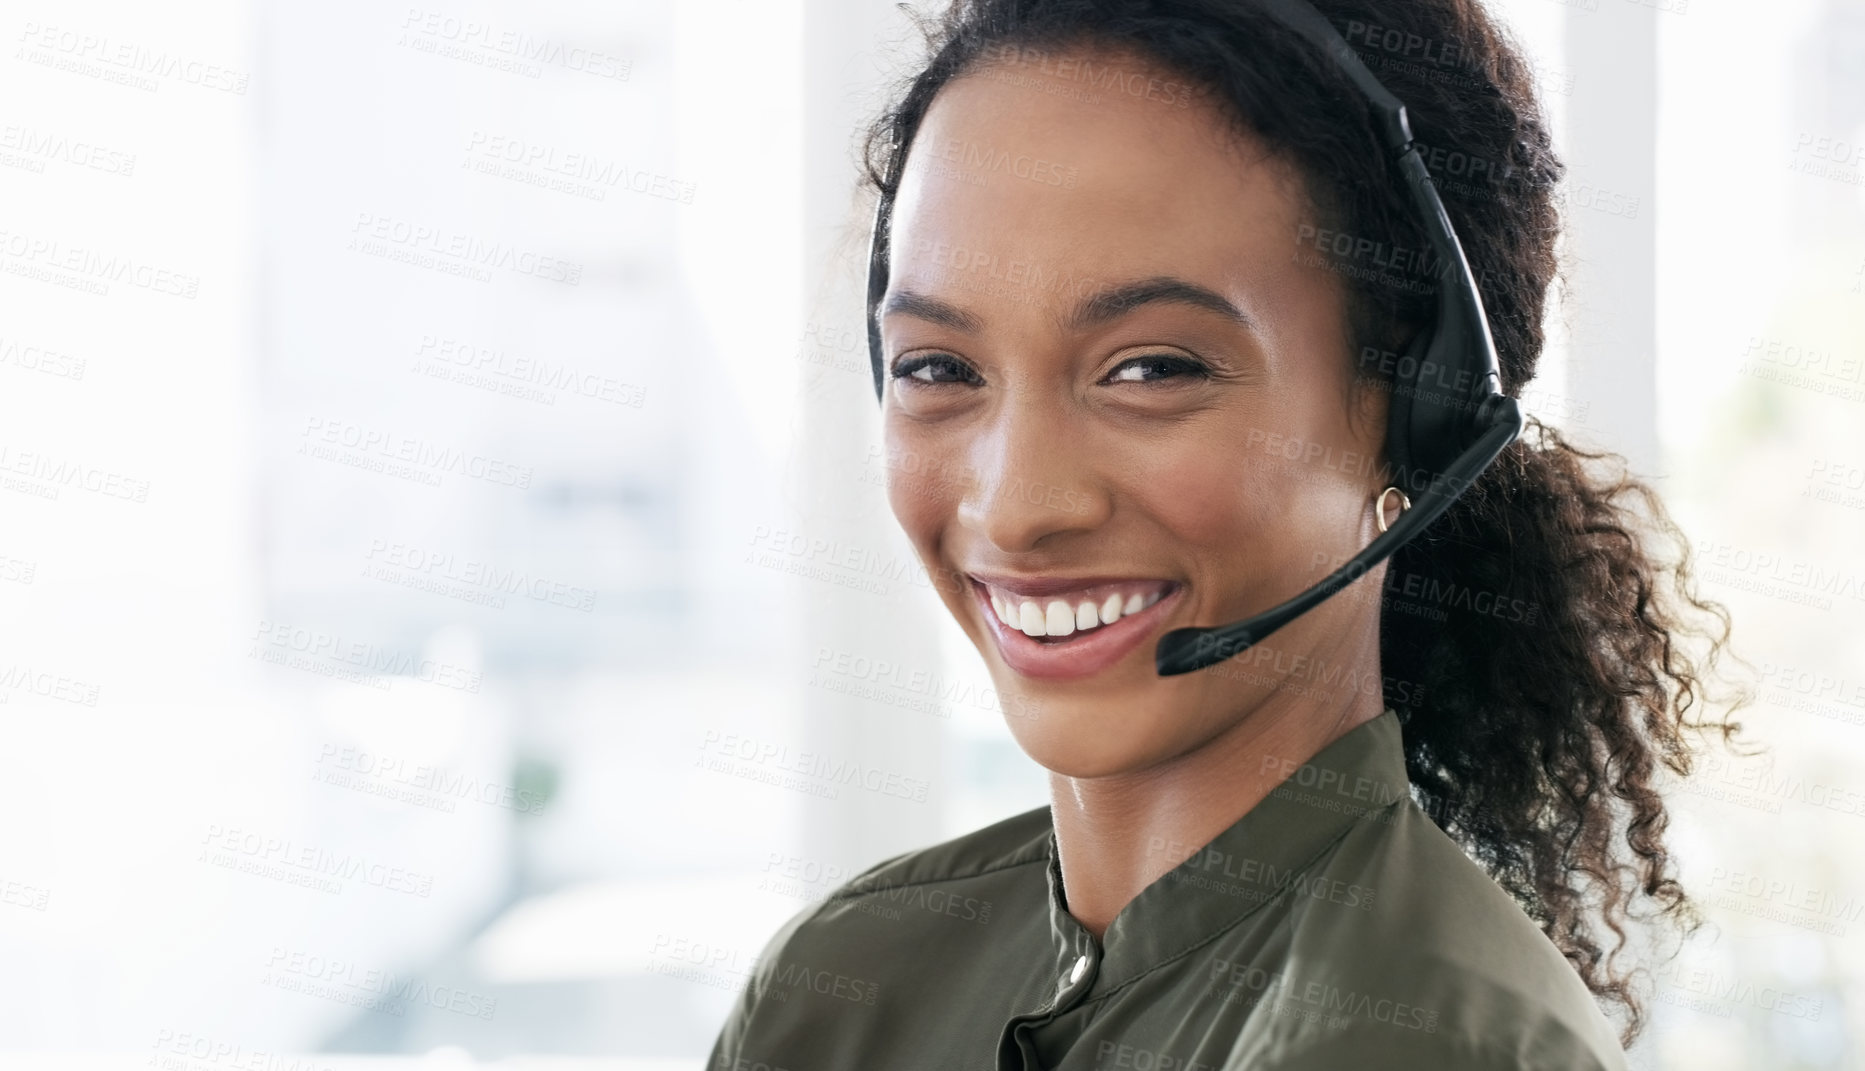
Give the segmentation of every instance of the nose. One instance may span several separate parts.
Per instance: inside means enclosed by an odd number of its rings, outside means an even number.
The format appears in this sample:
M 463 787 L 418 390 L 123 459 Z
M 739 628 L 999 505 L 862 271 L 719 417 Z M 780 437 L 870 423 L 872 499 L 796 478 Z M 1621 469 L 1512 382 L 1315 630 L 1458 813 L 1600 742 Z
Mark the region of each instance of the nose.
M 958 522 L 982 534 L 995 548 L 1010 554 L 1038 549 L 1044 540 L 1059 541 L 1059 533 L 1090 531 L 1104 524 L 1111 509 L 1111 497 L 1097 468 L 1097 458 L 1085 418 L 1061 400 L 1033 392 L 1019 392 L 1018 396 L 1006 399 L 970 446 L 967 485 L 958 507 Z

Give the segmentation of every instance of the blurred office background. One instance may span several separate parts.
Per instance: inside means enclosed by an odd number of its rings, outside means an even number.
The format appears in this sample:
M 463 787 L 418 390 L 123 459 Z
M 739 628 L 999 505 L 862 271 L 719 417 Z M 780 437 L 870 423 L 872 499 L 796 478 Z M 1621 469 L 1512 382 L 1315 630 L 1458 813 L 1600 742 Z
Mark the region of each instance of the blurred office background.
M 306 1067 L 449 1065 L 557 1057 L 622 1068 L 697 1068 L 766 936 L 795 911 L 871 863 L 1046 802 L 1045 779 L 1009 738 L 981 661 L 946 615 L 887 509 L 858 299 L 866 204 L 854 195 L 855 133 L 914 52 L 907 19 L 879 0 L 692 0 L 399 5 L 73 2 L 7 4 L 0 104 L 0 1060 L 27 1066 L 214 1066 L 291 1053 Z M 1553 346 L 1527 407 L 1661 484 L 1765 686 L 1746 719 L 1771 756 L 1709 765 L 1677 795 L 1684 876 L 1715 924 L 1657 979 L 1651 1035 L 1632 1053 L 1639 1068 L 1865 1068 L 1865 267 L 1865 0 L 1491 0 L 1532 52 L 1568 164 L 1569 288 L 1551 314 Z M 883 793 L 796 768 L 816 760 L 876 769 L 914 792 Z

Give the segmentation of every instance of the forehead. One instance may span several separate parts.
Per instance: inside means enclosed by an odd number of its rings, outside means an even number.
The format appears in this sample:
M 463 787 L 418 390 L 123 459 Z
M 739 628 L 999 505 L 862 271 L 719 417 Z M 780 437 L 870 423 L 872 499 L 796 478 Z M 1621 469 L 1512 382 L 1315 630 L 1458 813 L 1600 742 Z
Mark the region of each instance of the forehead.
M 1215 104 L 1182 77 L 1141 57 L 1116 50 L 995 53 L 938 91 L 913 139 L 895 202 L 890 232 L 890 284 L 924 293 L 976 290 L 974 275 L 987 274 L 1019 304 L 1062 307 L 1070 286 L 1171 274 L 1229 292 L 1248 287 L 1262 295 L 1278 286 L 1295 285 L 1301 274 L 1293 265 L 1299 227 L 1313 223 L 1295 170 L 1246 132 L 1237 131 Z

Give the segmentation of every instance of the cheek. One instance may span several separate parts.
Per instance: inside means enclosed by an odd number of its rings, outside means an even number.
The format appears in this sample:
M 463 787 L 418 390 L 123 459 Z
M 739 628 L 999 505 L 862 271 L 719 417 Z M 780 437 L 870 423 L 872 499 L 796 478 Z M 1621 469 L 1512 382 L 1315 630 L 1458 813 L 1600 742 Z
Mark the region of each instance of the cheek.
M 1312 570 L 1316 553 L 1335 542 L 1328 533 L 1351 530 L 1341 522 L 1341 490 L 1317 481 L 1311 466 L 1252 450 L 1243 442 L 1206 441 L 1152 451 L 1143 472 L 1136 471 L 1127 485 L 1146 513 L 1180 544 L 1196 550 L 1191 559 L 1205 563 L 1215 576 L 1246 576 L 1257 579 Z
M 1284 490 L 1275 484 L 1280 478 L 1251 468 L 1242 449 L 1206 441 L 1150 450 L 1144 471 L 1129 481 L 1130 493 L 1143 505 L 1144 512 L 1170 532 L 1175 541 L 1220 552 L 1217 561 L 1235 560 L 1239 540 L 1259 540 L 1275 518 Z
M 889 504 L 901 527 L 923 554 L 935 545 L 939 534 L 955 515 L 960 491 L 959 472 L 955 471 L 955 462 L 940 459 L 952 457 L 951 452 L 935 450 L 925 441 L 904 433 L 890 423 L 883 431 L 883 455 L 879 462 Z

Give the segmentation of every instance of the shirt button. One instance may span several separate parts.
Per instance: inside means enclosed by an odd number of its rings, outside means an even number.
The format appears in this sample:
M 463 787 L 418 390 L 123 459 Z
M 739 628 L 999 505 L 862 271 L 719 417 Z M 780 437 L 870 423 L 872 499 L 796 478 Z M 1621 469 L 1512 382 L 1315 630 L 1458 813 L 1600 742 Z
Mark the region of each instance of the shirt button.
M 1089 965 L 1089 957 L 1083 954 L 1076 961 L 1068 977 L 1068 984 L 1072 984 L 1078 981 L 1085 973 Z

